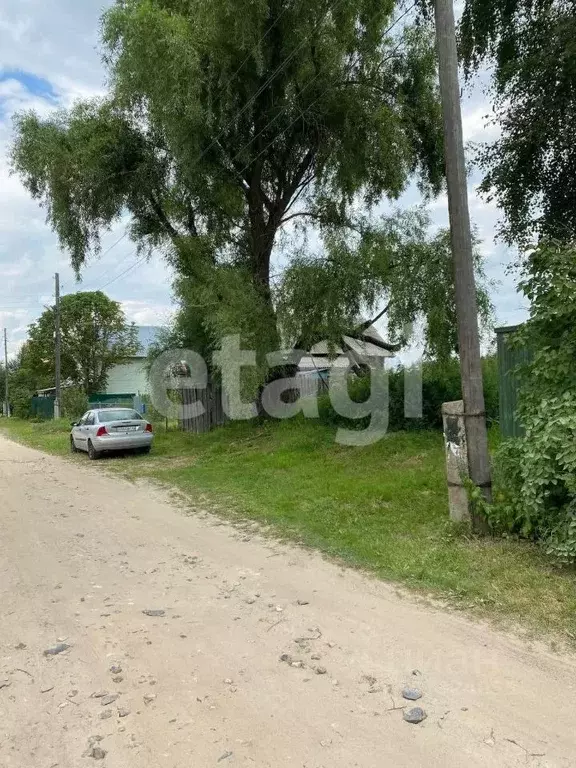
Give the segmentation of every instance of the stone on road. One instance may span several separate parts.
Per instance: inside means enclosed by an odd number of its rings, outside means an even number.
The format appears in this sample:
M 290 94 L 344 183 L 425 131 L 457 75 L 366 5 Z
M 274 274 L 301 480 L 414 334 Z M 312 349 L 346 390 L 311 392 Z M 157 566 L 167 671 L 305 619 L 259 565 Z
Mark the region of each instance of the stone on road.
M 75 768 L 96 763 L 111 768 L 172 768 L 221 765 L 267 768 L 414 768 L 525 768 L 570 768 L 575 753 L 576 665 L 573 658 L 497 632 L 417 599 L 399 596 L 392 586 L 324 560 L 320 555 L 250 532 L 250 540 L 206 511 L 207 500 L 198 495 L 197 513 L 174 503 L 168 492 L 143 482 L 114 478 L 115 458 L 96 465 L 47 456 L 0 437 L 0 723 L 0 767 L 5 768 Z M 399 695 L 415 670 L 428 717 L 415 726 L 402 721 L 411 710 Z M 71 651 L 42 655 L 63 645 L 74 645 Z M 137 469 L 137 461 L 125 457 L 120 465 Z M 102 736 L 92 736 L 86 751 L 86 739 L 99 725 Z

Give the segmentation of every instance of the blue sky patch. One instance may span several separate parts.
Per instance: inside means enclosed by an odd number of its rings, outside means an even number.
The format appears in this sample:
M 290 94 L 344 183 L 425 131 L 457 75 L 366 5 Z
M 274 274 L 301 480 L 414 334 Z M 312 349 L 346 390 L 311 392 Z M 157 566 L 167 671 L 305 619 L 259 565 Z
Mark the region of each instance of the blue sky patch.
M 10 80 L 17 80 L 33 95 L 42 98 L 55 104 L 58 102 L 58 96 L 52 84 L 47 80 L 32 73 L 21 70 L 15 70 L 5 69 L 0 71 L 0 82 L 4 82 Z

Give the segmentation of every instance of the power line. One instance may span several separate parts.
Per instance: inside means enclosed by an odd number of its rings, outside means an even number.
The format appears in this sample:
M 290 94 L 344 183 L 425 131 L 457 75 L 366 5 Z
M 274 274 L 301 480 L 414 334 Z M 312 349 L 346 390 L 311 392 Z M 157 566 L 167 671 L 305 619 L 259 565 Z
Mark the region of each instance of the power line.
M 146 260 L 147 256 L 148 255 L 144 255 L 144 256 L 137 260 L 136 262 L 123 272 L 99 288 L 98 290 L 102 290 L 130 272 Z M 132 255 L 138 251 L 136 249 Z
M 98 256 L 99 262 L 108 254 L 121 242 L 126 238 L 128 234 L 128 230 L 126 229 L 121 237 L 107 249 L 103 253 Z M 118 264 L 115 264 L 106 269 L 96 277 L 88 282 L 98 282 L 104 278 L 105 276 L 109 274 L 111 270 L 118 266 Z M 127 254 L 119 263 L 121 264 L 128 258 Z

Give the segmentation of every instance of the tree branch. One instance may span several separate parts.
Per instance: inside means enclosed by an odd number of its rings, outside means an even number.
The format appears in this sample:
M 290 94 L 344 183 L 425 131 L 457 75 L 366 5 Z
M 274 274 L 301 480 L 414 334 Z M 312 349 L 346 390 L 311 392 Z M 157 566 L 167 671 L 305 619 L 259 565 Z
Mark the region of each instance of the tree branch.
M 392 302 L 388 302 L 388 303 L 380 313 L 376 317 L 371 320 L 364 323 L 359 327 L 359 330 L 364 331 L 374 324 L 386 314 L 389 310 L 391 303 Z
M 169 236 L 174 240 L 180 236 L 178 232 L 169 220 L 161 205 L 155 197 L 153 193 L 150 193 L 149 198 L 150 205 Z

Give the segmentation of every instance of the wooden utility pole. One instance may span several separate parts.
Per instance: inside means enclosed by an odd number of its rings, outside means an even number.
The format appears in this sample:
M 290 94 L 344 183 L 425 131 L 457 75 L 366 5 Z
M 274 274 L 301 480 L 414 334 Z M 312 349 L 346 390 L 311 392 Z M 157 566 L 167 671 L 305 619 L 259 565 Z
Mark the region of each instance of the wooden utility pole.
M 481 490 L 487 501 L 491 501 L 491 476 L 486 423 L 478 321 L 478 311 L 473 259 L 473 251 L 469 211 L 458 72 L 458 60 L 453 0 L 435 0 L 435 19 L 441 96 L 444 126 L 445 156 L 457 313 L 459 347 L 465 427 L 470 478 Z M 474 530 L 481 532 L 486 531 L 486 521 L 472 511 L 472 522 Z
M 61 341 L 60 318 L 60 286 L 59 275 L 57 272 L 55 275 L 55 390 L 54 413 L 54 418 L 59 419 L 61 415 Z
M 8 373 L 8 363 L 7 340 L 7 330 L 8 329 L 4 328 L 4 351 L 5 373 L 5 396 L 4 413 L 6 417 L 10 418 L 9 386 Z

